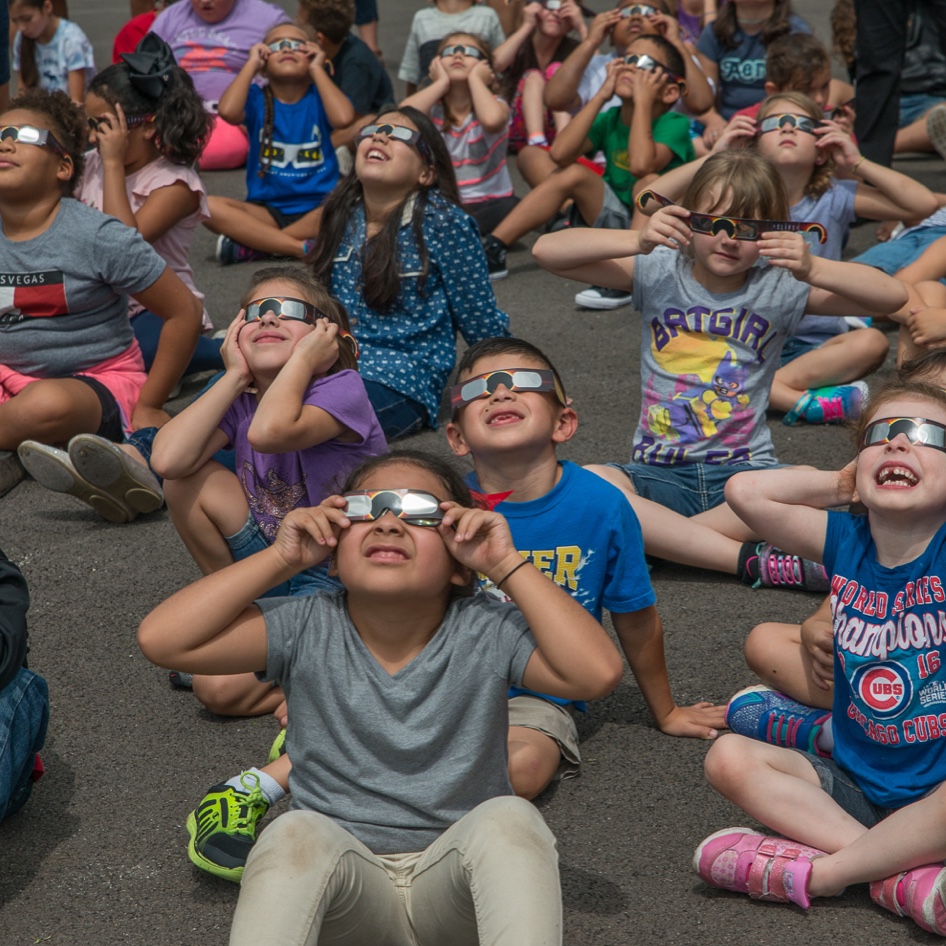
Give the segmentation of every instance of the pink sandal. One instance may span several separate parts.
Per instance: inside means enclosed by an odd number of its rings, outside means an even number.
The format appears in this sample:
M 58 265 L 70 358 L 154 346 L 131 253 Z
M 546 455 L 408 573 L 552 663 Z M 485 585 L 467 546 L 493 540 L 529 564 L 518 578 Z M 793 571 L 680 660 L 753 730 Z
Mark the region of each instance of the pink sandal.
M 704 840 L 694 854 L 693 867 L 701 878 L 711 885 L 739 893 L 745 893 L 755 899 L 779 902 L 791 902 L 808 910 L 810 906 L 807 888 L 812 862 L 816 857 L 824 856 L 824 852 L 790 840 L 765 836 L 747 828 L 735 827 L 718 831 Z
M 923 929 L 946 937 L 946 890 L 946 868 L 941 864 L 918 867 L 870 884 L 870 896 L 876 904 L 900 916 L 909 917 Z

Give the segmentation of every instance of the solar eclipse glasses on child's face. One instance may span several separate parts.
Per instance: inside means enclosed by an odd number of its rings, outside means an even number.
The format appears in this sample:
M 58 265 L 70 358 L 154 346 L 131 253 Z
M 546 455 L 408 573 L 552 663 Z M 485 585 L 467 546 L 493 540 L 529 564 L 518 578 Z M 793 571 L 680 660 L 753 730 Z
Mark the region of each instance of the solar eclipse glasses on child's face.
M 484 60 L 486 57 L 484 52 L 475 46 L 462 44 L 446 46 L 440 53 L 440 58 L 447 58 L 456 54 L 460 54 L 480 60 Z
M 761 135 L 779 130 L 785 126 L 813 135 L 821 125 L 820 121 L 813 120 L 809 116 L 788 113 L 784 114 L 768 116 L 757 123 L 757 134 Z
M 272 314 L 279 320 L 301 321 L 314 326 L 318 318 L 333 320 L 311 303 L 304 300 L 288 297 L 268 297 L 249 302 L 244 313 L 244 322 L 260 321 L 266 314 Z M 352 335 L 338 326 L 338 337 L 345 339 L 357 358 L 359 353 L 357 341 Z
M 622 18 L 628 18 L 636 15 L 644 17 L 649 17 L 661 12 L 653 5 L 636 3 L 620 8 L 620 14 Z
M 0 127 L 0 141 L 6 140 L 33 145 L 40 147 L 44 146 L 63 157 L 69 156 L 64 148 L 51 132 L 45 129 L 40 129 L 30 125 L 7 125 Z
M 679 84 L 684 84 L 683 78 L 674 73 L 670 70 L 662 63 L 647 54 L 629 53 L 623 57 L 625 64 L 634 65 L 638 70 L 653 72 L 660 72 L 664 74 L 673 81 Z
M 918 417 L 889 417 L 873 421 L 867 426 L 862 439 L 860 449 L 892 442 L 898 435 L 904 434 L 912 445 L 926 446 L 946 452 L 946 425 Z
M 365 125 L 359 132 L 357 138 L 357 145 L 363 140 L 372 137 L 377 134 L 383 135 L 389 139 L 397 140 L 408 144 L 415 148 L 429 163 L 432 159 L 428 148 L 418 132 L 405 126 L 386 123 Z
M 820 243 L 824 243 L 828 237 L 825 228 L 817 222 L 807 222 L 760 220 L 698 213 L 691 210 L 687 222 L 693 232 L 713 236 L 723 233 L 733 239 L 749 241 L 758 241 L 765 232 L 799 232 L 805 235 L 809 235 Z M 637 202 L 641 210 L 645 210 L 649 202 L 654 201 L 664 207 L 675 206 L 674 202 L 659 194 L 650 190 L 645 190 L 638 195 Z
M 454 386 L 450 390 L 451 407 L 454 412 L 473 401 L 492 395 L 500 385 L 504 385 L 507 390 L 517 392 L 533 391 L 554 393 L 563 406 L 567 404 L 565 393 L 553 371 L 546 369 L 501 369 L 477 376 Z
M 273 52 L 290 51 L 296 51 L 304 48 L 306 43 L 297 39 L 283 38 L 267 44 L 269 50 Z
M 343 512 L 352 521 L 373 521 L 379 519 L 387 512 L 411 525 L 433 527 L 440 525 L 444 516 L 444 511 L 440 509 L 440 500 L 429 492 L 407 489 L 381 489 L 377 490 L 360 490 L 345 492 L 346 506 Z

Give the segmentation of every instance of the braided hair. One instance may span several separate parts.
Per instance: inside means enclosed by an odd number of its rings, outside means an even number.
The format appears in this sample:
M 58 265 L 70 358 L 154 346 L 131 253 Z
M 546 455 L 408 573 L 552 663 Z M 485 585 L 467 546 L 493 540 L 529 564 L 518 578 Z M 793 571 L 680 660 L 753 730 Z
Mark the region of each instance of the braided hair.
M 274 154 L 273 144 L 275 109 L 275 98 L 271 85 L 267 84 L 263 87 L 262 93 L 264 100 L 264 119 L 261 134 L 259 157 L 259 167 L 256 173 L 260 179 L 264 178 L 268 173 Z

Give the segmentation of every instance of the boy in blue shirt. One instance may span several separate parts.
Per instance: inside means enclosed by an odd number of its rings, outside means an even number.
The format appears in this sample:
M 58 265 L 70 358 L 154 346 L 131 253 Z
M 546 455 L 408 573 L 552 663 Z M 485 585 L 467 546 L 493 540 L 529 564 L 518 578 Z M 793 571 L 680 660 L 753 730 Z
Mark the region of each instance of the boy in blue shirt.
M 703 703 L 679 708 L 672 699 L 664 656 L 662 628 L 646 566 L 639 522 L 620 492 L 572 462 L 557 460 L 556 446 L 571 439 L 577 428 L 577 415 L 568 402 L 558 375 L 546 356 L 534 345 L 517 338 L 490 338 L 466 351 L 459 365 L 457 385 L 451 390 L 453 416 L 445 431 L 456 456 L 470 456 L 475 469 L 468 479 L 476 498 L 505 515 L 519 552 L 574 597 L 600 621 L 603 607 L 610 610 L 614 629 L 657 726 L 667 734 L 712 739 L 724 725 L 724 707 Z M 553 779 L 576 775 L 581 764 L 574 713 L 583 706 L 517 689 L 510 692 L 509 774 L 515 792 L 528 799 L 540 794 Z M 487 590 L 503 598 L 502 589 L 487 584 Z

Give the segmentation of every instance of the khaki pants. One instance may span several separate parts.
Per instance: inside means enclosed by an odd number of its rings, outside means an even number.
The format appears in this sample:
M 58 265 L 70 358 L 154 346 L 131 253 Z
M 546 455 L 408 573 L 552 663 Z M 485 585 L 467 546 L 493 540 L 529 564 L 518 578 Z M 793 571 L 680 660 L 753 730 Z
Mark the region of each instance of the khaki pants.
M 247 862 L 230 937 L 231 946 L 462 946 L 560 946 L 562 939 L 562 904 L 554 838 L 535 807 L 519 797 L 492 798 L 464 816 L 423 852 L 379 856 L 330 819 L 312 811 L 291 811 L 277 818 L 262 834 Z

